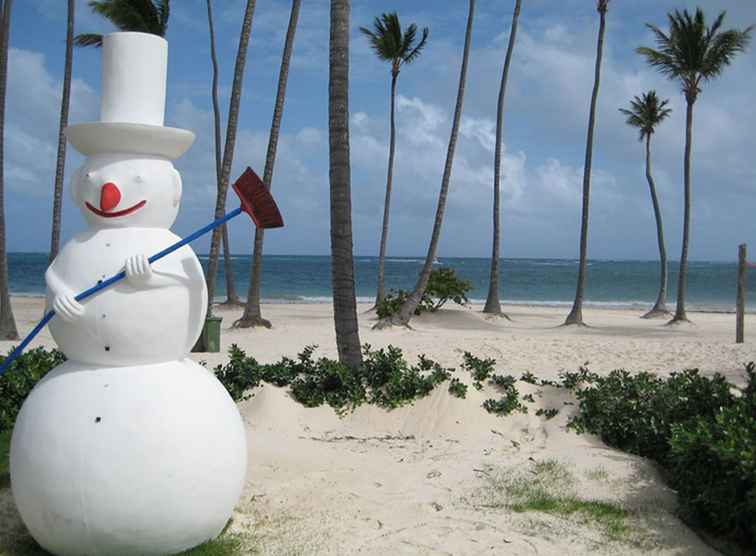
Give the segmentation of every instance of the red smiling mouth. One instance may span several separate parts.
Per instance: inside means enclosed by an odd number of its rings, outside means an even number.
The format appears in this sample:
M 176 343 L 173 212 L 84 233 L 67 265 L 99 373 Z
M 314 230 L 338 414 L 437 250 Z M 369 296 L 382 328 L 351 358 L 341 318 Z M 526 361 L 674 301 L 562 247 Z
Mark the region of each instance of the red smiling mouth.
M 106 218 L 111 218 L 124 216 L 132 213 L 142 208 L 146 204 L 146 200 L 143 200 L 130 207 L 123 210 L 112 212 L 106 212 L 96 208 L 88 202 L 85 202 L 85 206 L 91 211 L 99 216 Z

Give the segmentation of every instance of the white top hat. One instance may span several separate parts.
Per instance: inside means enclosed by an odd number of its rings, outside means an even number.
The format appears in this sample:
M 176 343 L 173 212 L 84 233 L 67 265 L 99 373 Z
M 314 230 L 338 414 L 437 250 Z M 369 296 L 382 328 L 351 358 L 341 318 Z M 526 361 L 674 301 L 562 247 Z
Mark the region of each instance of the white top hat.
M 102 49 L 102 80 L 100 121 L 70 125 L 65 130 L 66 137 L 78 151 L 87 156 L 100 153 L 126 153 L 156 155 L 173 160 L 181 156 L 193 143 L 195 136 L 191 131 L 163 126 L 166 94 L 167 59 L 167 41 L 157 35 L 135 32 L 117 32 L 104 37 Z

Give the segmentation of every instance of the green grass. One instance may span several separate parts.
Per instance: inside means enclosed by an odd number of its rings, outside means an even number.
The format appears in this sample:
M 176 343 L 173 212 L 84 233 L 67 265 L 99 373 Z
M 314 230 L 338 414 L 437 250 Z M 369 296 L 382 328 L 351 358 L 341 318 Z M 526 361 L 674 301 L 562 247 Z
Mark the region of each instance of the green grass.
M 242 554 L 242 544 L 240 539 L 233 535 L 219 537 L 187 551 L 181 553 L 179 556 L 234 556 Z
M 8 487 L 10 483 L 9 470 L 9 457 L 10 447 L 11 431 L 2 431 L 0 434 L 0 489 Z
M 575 493 L 576 479 L 567 467 L 555 460 L 545 460 L 534 464 L 527 472 L 505 470 L 491 477 L 483 495 L 485 507 L 492 508 L 506 508 L 518 513 L 531 512 L 538 512 L 565 517 L 578 516 L 586 523 L 599 527 L 612 539 L 619 540 L 628 536 L 632 531 L 629 521 L 630 513 L 613 502 L 580 499 Z

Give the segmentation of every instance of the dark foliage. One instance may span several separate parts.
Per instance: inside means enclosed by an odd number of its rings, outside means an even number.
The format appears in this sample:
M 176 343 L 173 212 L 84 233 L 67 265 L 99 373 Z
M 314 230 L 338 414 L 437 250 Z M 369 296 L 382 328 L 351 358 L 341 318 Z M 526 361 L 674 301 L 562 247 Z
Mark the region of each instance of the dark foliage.
M 426 312 L 435 312 L 449 301 L 462 305 L 468 304 L 467 294 L 472 287 L 471 283 L 458 277 L 453 268 L 444 267 L 432 270 L 427 287 L 415 311 L 416 315 Z M 377 316 L 382 319 L 387 318 L 398 312 L 403 303 L 407 300 L 409 293 L 401 289 L 397 291 L 393 290 L 376 306 Z

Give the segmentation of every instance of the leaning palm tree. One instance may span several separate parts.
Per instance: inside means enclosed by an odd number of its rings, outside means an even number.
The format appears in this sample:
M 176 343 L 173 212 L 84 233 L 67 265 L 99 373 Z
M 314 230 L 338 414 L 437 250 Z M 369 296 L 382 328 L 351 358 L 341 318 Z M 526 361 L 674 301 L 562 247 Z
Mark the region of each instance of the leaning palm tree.
M 222 162 L 221 123 L 219 100 L 219 70 L 216 52 L 215 35 L 212 5 L 212 0 L 207 0 L 206 5 L 207 9 L 212 70 L 212 81 L 211 92 L 214 121 L 214 148 L 216 172 L 216 185 L 220 187 Z M 226 283 L 226 304 L 233 305 L 239 304 L 239 299 L 236 293 L 231 262 L 231 258 L 228 233 L 228 228 L 224 224 L 222 234 L 222 241 L 224 256 L 224 271 Z
M 719 76 L 734 59 L 736 55 L 745 51 L 750 41 L 753 25 L 741 31 L 736 29 L 721 30 L 726 12 L 721 12 L 712 25 L 707 27 L 704 14 L 699 7 L 693 16 L 686 10 L 667 14 L 670 28 L 667 34 L 652 24 L 646 24 L 655 36 L 657 48 L 641 47 L 636 50 L 653 67 L 672 80 L 679 81 L 687 103 L 684 166 L 684 219 L 682 249 L 678 279 L 677 302 L 676 311 L 671 323 L 688 322 L 685 306 L 686 297 L 691 206 L 691 166 L 693 110 L 703 83 Z
M 500 283 L 499 271 L 500 265 L 500 189 L 503 122 L 504 104 L 508 77 L 518 26 L 522 0 L 516 0 L 513 15 L 509 39 L 500 86 L 497 109 L 497 120 L 494 165 L 493 218 L 493 239 L 489 289 L 483 313 L 506 316 L 502 313 L 499 293 Z
M 121 31 L 135 31 L 153 34 L 164 37 L 167 29 L 170 12 L 170 0 L 90 0 L 88 4 L 92 11 L 106 18 Z M 75 41 L 76 46 L 92 46 L 101 47 L 103 38 L 101 34 L 85 33 L 76 36 Z
M 587 267 L 587 252 L 588 230 L 593 142 L 596 118 L 596 109 L 600 83 L 604 40 L 606 24 L 606 16 L 609 0 L 597 0 L 597 10 L 600 16 L 600 22 L 595 65 L 595 75 L 590 107 L 583 180 L 583 189 L 579 267 L 576 291 L 573 307 L 566 320 L 564 325 L 584 325 L 582 313 Z
M 234 76 L 231 94 L 223 156 L 216 200 L 215 215 L 216 220 L 224 216 L 226 196 L 234 153 L 245 64 L 255 6 L 255 0 L 247 0 L 241 31 L 235 65 Z M 210 309 L 212 307 L 222 234 L 222 228 L 215 228 L 212 235 L 207 272 L 208 302 Z
M 416 45 L 417 27 L 413 22 L 403 33 L 397 12 L 393 12 L 374 18 L 373 30 L 360 26 L 360 31 L 366 36 L 379 59 L 390 63 L 391 67 L 390 120 L 390 133 L 388 167 L 381 240 L 379 252 L 376 305 L 385 298 L 384 279 L 385 258 L 389 227 L 389 216 L 392 187 L 393 171 L 395 148 L 395 105 L 397 80 L 402 66 L 413 62 L 419 57 L 426 44 L 429 32 L 427 27 L 423 29 L 421 38 Z
M 6 244 L 4 198 L 4 131 L 7 84 L 8 49 L 9 41 L 12 0 L 3 0 L 2 5 L 2 18 L 0 32 L 0 338 L 7 340 L 17 340 L 19 337 L 10 301 Z
M 671 109 L 667 108 L 668 99 L 661 101 L 653 89 L 640 97 L 636 96 L 631 102 L 629 109 L 619 109 L 627 117 L 626 124 L 639 129 L 639 141 L 645 141 L 645 156 L 646 176 L 648 183 L 656 221 L 658 245 L 660 257 L 660 281 L 657 299 L 653 307 L 643 318 L 653 318 L 669 315 L 666 304 L 668 263 L 663 228 L 662 215 L 651 170 L 651 138 L 659 124 L 671 114 Z
M 278 87 L 270 132 L 264 171 L 263 181 L 267 188 L 271 187 L 285 99 L 289 68 L 300 9 L 301 0 L 292 0 L 292 5 L 279 74 Z M 262 318 L 260 298 L 264 229 L 256 227 L 248 293 L 244 312 L 241 318 L 234 323 L 234 327 L 247 328 L 255 326 L 272 327 L 269 320 Z
M 407 298 L 396 313 L 378 322 L 374 327 L 381 328 L 392 325 L 407 325 L 411 319 L 426 290 L 435 259 L 442 226 L 451 175 L 463 104 L 473 25 L 475 6 L 475 0 L 469 0 L 469 7 L 456 104 L 446 159 L 431 238 L 423 267 L 420 273 L 414 290 Z
M 358 367 L 362 361 L 356 305 L 351 212 L 351 182 L 349 124 L 349 72 L 350 0 L 331 0 L 330 11 L 329 90 L 329 155 L 332 279 L 334 320 L 339 361 L 351 367 Z
M 68 0 L 67 9 L 67 23 L 66 46 L 63 87 L 61 105 L 55 178 L 51 241 L 49 257 L 50 264 L 58 253 L 60 242 L 61 218 L 66 152 L 66 139 L 64 130 L 68 123 L 72 72 L 73 46 L 75 0 Z

